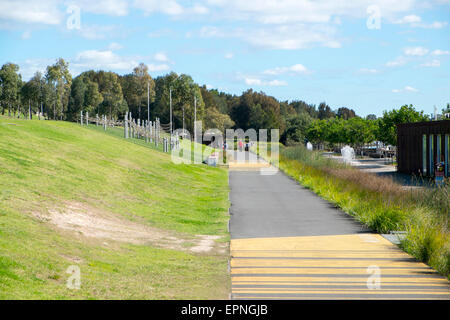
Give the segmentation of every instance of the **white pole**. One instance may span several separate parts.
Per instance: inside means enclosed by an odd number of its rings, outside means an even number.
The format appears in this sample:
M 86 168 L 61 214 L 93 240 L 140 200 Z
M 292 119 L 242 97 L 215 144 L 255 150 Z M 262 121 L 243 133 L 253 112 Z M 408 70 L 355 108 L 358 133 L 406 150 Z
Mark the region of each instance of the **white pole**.
M 196 125 L 196 96 L 194 96 L 194 142 L 197 142 L 197 138 Z
M 172 91 L 171 87 L 169 92 L 170 106 L 170 134 L 172 134 Z
M 148 122 L 150 122 L 150 110 L 149 95 L 149 81 L 148 84 L 148 94 L 147 96 L 148 100 L 147 98 L 148 102 Z

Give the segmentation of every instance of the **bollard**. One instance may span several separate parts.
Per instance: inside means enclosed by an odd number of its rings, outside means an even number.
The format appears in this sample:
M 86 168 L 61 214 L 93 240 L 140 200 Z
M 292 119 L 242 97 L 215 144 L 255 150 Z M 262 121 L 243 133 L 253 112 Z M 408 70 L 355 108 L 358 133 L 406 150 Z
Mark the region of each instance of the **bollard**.
M 128 126 L 127 117 L 127 113 L 125 113 L 124 120 L 124 138 L 127 139 L 128 139 Z
M 86 112 L 86 125 L 89 126 L 89 114 L 90 113 Z
M 81 111 L 80 116 L 80 124 L 83 125 L 83 111 Z

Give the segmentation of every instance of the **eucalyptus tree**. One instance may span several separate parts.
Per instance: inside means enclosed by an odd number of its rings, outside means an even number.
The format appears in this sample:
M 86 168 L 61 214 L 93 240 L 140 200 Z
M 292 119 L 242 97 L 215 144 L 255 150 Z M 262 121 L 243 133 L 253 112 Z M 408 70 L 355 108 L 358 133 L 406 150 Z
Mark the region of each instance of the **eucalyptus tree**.
M 20 102 L 19 98 L 20 90 L 22 83 L 21 76 L 18 72 L 20 67 L 16 64 L 10 63 L 5 63 L 0 70 L 1 94 L 2 105 L 3 109 L 5 104 L 8 109 L 8 115 L 11 116 L 11 110 L 15 112 Z
M 195 113 L 197 120 L 203 120 L 205 115 L 205 106 L 199 86 L 196 84 L 190 76 L 184 74 L 178 75 L 173 72 L 155 79 L 155 100 L 152 107 L 158 117 L 160 117 L 162 122 L 166 123 L 170 123 L 170 93 L 171 91 L 173 114 L 173 128 L 181 128 L 183 125 L 183 112 L 185 117 L 185 125 L 188 130 L 193 130 Z M 194 104 L 196 101 L 196 110 L 194 110 Z
M 96 72 L 90 71 L 91 81 L 98 83 L 98 90 L 101 94 L 103 98 L 102 102 L 99 106 L 99 113 L 107 114 L 110 118 L 114 117 L 116 118 L 128 111 L 128 104 L 124 98 L 122 88 L 119 77 L 116 73 L 112 72 L 108 72 L 102 71 Z
M 53 91 L 53 119 L 55 119 L 59 116 L 62 121 L 62 119 L 64 114 L 67 110 L 68 105 L 70 96 L 70 90 L 72 81 L 72 77 L 70 73 L 68 67 L 68 63 L 64 59 L 60 58 L 55 64 L 47 67 L 46 78 L 48 83 Z
M 24 104 L 29 107 L 30 111 L 34 112 L 38 111 L 42 111 L 42 106 L 44 99 L 45 81 L 42 76 L 41 72 L 36 72 L 32 78 L 27 82 L 23 86 L 21 90 L 21 99 Z
M 99 91 L 99 88 L 97 83 L 89 79 L 89 77 L 84 73 L 74 79 L 71 86 L 71 93 L 69 102 L 68 113 L 68 118 L 72 120 L 76 120 L 80 111 L 91 113 L 98 112 L 99 105 L 103 102 L 103 97 Z
M 141 119 L 147 119 L 148 115 L 146 111 L 148 102 L 152 103 L 155 98 L 155 82 L 149 74 L 148 72 L 148 68 L 145 64 L 141 63 L 136 67 L 134 68 L 132 73 L 124 76 L 120 77 L 124 97 L 131 112 L 136 115 Z

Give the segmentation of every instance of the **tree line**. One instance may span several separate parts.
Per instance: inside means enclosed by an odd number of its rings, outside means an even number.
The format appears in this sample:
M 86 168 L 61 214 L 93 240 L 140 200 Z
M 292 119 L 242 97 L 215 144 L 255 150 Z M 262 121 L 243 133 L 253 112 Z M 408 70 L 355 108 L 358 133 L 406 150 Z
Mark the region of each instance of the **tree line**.
M 154 79 L 148 74 L 148 67 L 142 63 L 135 67 L 131 73 L 123 75 L 108 71 L 100 71 L 89 70 L 73 78 L 69 70 L 69 64 L 62 58 L 46 68 L 45 75 L 37 71 L 29 81 L 22 81 L 18 65 L 13 63 L 5 63 L 0 70 L 0 106 L 2 114 L 12 115 L 42 112 L 48 119 L 77 121 L 81 111 L 94 115 L 103 114 L 109 118 L 122 119 L 127 111 L 131 112 L 134 118 L 142 120 L 160 118 L 162 123 L 168 124 L 170 120 L 169 101 L 172 97 L 173 128 L 185 128 L 192 132 L 194 124 L 194 98 L 196 102 L 196 118 L 204 122 L 203 129 L 216 128 L 224 132 L 226 128 L 261 129 L 279 128 L 281 142 L 285 144 L 296 144 L 308 141 L 333 145 L 343 143 L 359 146 L 376 140 L 396 145 L 396 124 L 404 122 L 427 121 L 429 117 L 409 106 L 403 106 L 397 110 L 385 111 L 381 119 L 372 114 L 364 118 L 358 116 L 353 109 L 342 107 L 334 110 L 323 101 L 317 106 L 300 100 L 294 101 L 280 101 L 262 92 L 257 92 L 250 89 L 238 96 L 207 88 L 194 82 L 191 76 L 172 72 Z M 150 102 L 150 116 L 146 113 Z M 446 112 L 450 112 L 448 104 Z

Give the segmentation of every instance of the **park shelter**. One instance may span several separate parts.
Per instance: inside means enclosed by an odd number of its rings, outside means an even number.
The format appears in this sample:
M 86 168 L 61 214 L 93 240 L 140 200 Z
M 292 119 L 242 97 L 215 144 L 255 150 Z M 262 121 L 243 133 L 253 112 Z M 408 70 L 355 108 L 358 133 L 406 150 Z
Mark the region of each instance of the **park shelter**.
M 433 121 L 401 124 L 397 125 L 398 138 L 397 145 L 397 154 L 398 172 L 428 176 L 434 176 L 435 169 L 438 162 L 445 163 L 445 176 L 450 177 L 449 153 L 450 141 L 450 120 L 443 120 L 441 121 Z

